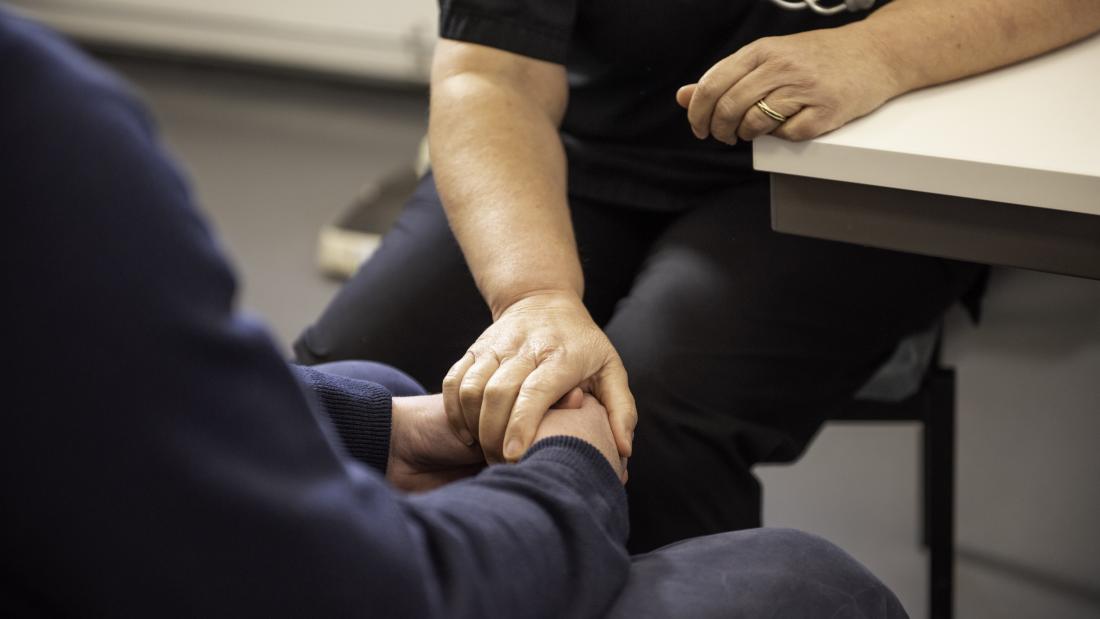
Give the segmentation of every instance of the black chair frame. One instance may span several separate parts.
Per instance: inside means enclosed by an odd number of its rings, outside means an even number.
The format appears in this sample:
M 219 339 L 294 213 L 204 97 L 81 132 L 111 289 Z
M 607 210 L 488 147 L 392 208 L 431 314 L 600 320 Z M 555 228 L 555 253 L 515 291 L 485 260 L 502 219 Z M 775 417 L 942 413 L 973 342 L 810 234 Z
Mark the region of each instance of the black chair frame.
M 954 529 L 956 423 L 955 415 L 956 389 L 955 370 L 940 365 L 938 345 L 932 365 L 927 371 L 919 391 L 905 400 L 894 402 L 854 400 L 842 410 L 830 417 L 830 421 L 880 421 L 922 422 L 921 470 L 922 542 L 929 550 L 929 616 L 935 619 L 951 619 L 953 612 L 953 593 L 955 540 Z

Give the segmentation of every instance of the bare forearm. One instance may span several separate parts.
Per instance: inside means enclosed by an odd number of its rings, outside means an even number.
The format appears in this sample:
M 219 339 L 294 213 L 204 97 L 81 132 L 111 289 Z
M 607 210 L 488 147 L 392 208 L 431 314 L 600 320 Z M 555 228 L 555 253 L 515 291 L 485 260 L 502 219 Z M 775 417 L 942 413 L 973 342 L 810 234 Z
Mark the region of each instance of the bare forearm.
M 848 26 L 870 33 L 890 62 L 901 93 L 965 77 L 1023 60 L 1082 38 L 1100 30 L 1100 0 L 895 0 L 861 22 Z
M 436 181 L 447 215 L 482 293 L 496 317 L 515 300 L 529 294 L 546 291 L 583 293 L 583 281 L 566 200 L 565 157 L 554 119 L 531 101 L 529 96 L 488 76 L 466 73 L 440 80 L 433 86 L 430 137 Z

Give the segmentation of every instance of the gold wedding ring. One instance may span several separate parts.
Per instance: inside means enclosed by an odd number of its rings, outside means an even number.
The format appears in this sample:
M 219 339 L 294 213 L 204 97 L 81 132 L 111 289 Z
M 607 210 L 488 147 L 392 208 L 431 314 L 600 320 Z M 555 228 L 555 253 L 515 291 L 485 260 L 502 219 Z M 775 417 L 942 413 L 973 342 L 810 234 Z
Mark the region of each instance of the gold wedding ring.
M 787 117 L 771 108 L 763 99 L 755 102 L 755 106 L 766 115 L 771 118 L 782 124 L 787 121 Z

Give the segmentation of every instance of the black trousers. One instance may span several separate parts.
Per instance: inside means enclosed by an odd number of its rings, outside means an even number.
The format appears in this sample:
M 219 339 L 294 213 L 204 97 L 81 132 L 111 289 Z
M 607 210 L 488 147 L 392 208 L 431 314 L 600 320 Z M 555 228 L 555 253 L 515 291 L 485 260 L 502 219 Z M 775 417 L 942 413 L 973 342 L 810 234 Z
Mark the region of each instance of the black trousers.
M 774 233 L 770 228 L 766 178 L 714 198 L 701 198 L 694 209 L 676 213 L 645 212 L 618 205 L 572 199 L 571 211 L 586 282 L 585 304 L 622 356 L 640 412 L 627 490 L 631 505 L 631 550 L 638 553 L 686 538 L 761 525 L 761 488 L 751 469 L 756 463 L 790 461 L 798 457 L 826 418 L 864 384 L 905 335 L 926 328 L 979 279 L 981 266 Z M 344 359 L 371 359 L 400 367 L 430 389 L 439 389 L 444 374 L 492 320 L 447 224 L 431 175 L 426 177 L 377 251 L 294 346 L 299 363 L 316 363 Z

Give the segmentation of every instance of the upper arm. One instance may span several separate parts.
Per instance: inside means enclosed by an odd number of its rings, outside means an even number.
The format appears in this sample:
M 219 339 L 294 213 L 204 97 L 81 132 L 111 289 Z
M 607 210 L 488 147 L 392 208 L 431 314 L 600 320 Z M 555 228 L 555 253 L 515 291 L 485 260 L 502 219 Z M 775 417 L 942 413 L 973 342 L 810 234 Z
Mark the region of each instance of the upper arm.
M 433 98 L 461 97 L 463 92 L 473 83 L 505 89 L 526 99 L 540 108 L 556 126 L 560 125 L 568 100 L 568 89 L 565 69 L 562 65 L 487 46 L 467 42 L 441 39 L 436 48 L 432 66 L 431 85 Z
M 536 106 L 546 113 L 555 126 L 559 125 L 567 104 L 568 92 L 565 66 L 578 8 L 578 0 L 440 0 L 440 42 L 436 49 L 432 71 L 433 97 L 449 98 L 469 96 L 471 87 L 490 87 L 506 89 L 506 94 Z

